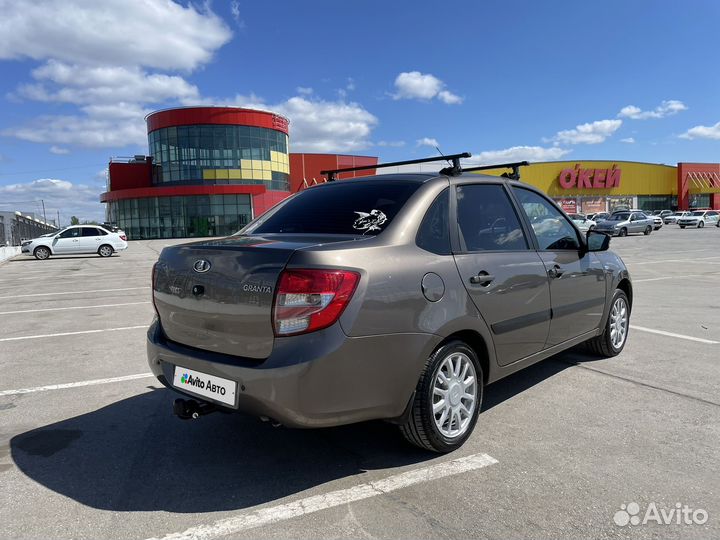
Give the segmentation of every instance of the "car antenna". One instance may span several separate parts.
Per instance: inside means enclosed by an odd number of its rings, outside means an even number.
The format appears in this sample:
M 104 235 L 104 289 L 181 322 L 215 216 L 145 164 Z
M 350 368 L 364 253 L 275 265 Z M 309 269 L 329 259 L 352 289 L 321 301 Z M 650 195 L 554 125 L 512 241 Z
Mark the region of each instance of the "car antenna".
M 460 163 L 460 159 L 465 158 L 470 158 L 471 154 L 467 152 L 451 155 L 411 160 L 385 163 L 373 165 L 321 171 L 321 174 L 327 176 L 327 181 L 330 182 L 337 180 L 337 174 L 346 172 L 350 172 L 364 170 L 371 170 L 388 167 L 432 162 L 437 161 L 447 161 L 453 164 L 449 167 L 443 168 L 440 172 L 440 174 L 451 176 L 457 176 L 463 173 Z

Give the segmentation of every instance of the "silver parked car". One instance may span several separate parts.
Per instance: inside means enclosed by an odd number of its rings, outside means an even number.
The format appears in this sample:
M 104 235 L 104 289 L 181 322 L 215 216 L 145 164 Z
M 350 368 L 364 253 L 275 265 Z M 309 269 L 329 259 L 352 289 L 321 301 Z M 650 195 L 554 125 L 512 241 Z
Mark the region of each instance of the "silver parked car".
M 652 232 L 655 226 L 655 220 L 647 216 L 642 212 L 638 211 L 619 211 L 613 213 L 608 219 L 597 223 L 595 230 L 616 236 L 626 236 L 631 233 L 641 233 L 648 235 Z
M 153 301 L 157 316 L 147 333 L 149 366 L 162 384 L 192 399 L 176 399 L 173 410 L 182 418 L 195 418 L 215 410 L 240 411 L 292 427 L 324 427 L 377 419 L 395 422 L 409 441 L 425 449 L 446 453 L 459 447 L 471 434 L 480 411 L 484 386 L 584 341 L 600 356 L 614 356 L 622 351 L 628 335 L 633 289 L 624 261 L 608 250 L 609 236 L 593 231 L 584 236 L 546 194 L 512 179 L 459 173 L 457 166 L 437 174 L 395 174 L 344 180 L 317 185 L 291 196 L 231 237 L 164 248 L 153 270 Z

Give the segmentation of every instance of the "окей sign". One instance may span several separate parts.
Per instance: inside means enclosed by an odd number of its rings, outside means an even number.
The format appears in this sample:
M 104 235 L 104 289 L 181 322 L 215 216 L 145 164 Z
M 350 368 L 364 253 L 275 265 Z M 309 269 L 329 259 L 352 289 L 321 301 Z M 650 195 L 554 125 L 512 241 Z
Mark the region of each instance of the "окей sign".
M 570 189 L 574 188 L 583 189 L 601 189 L 619 187 L 621 178 L 621 169 L 614 164 L 611 169 L 584 169 L 580 168 L 580 164 L 576 164 L 575 169 L 564 169 L 560 172 L 559 179 L 560 186 L 564 189 Z

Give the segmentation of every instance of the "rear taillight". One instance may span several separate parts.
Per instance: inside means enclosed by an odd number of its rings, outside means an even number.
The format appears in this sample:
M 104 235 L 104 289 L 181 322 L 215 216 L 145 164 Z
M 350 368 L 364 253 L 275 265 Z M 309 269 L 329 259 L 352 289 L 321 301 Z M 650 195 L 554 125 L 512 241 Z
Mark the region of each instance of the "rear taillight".
M 119 235 L 121 240 L 126 241 L 127 241 L 127 239 L 126 235 L 122 234 L 120 235 Z
M 154 310 L 157 316 L 159 317 L 159 313 L 155 301 L 155 295 L 157 276 L 157 263 L 155 263 L 152 268 L 151 281 L 151 298 Z
M 311 332 L 325 328 L 335 323 L 343 312 L 352 297 L 360 278 L 357 272 L 339 270 L 294 269 L 283 271 L 279 279 L 273 308 L 273 328 L 276 336 L 284 336 Z

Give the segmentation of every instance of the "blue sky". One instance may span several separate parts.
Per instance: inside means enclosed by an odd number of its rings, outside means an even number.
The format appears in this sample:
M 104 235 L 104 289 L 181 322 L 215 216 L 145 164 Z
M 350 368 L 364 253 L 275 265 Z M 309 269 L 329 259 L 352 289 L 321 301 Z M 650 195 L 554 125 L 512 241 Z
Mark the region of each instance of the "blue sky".
M 720 161 L 720 72 L 716 67 L 720 4 L 714 1 L 630 1 L 579 2 L 489 1 L 465 2 L 381 1 L 221 1 L 176 4 L 166 0 L 106 0 L 22 1 L 0 0 L 0 101 L 0 209 L 36 210 L 44 198 L 50 218 L 59 208 L 64 222 L 73 213 L 84 219 L 101 219 L 104 211 L 97 198 L 104 189 L 107 158 L 147 152 L 144 115 L 153 110 L 176 105 L 225 104 L 263 107 L 291 118 L 291 151 L 344 152 L 379 156 L 383 161 L 435 155 L 435 141 L 444 153 L 470 151 L 480 163 L 514 160 L 597 159 L 633 160 L 675 164 L 679 161 Z

